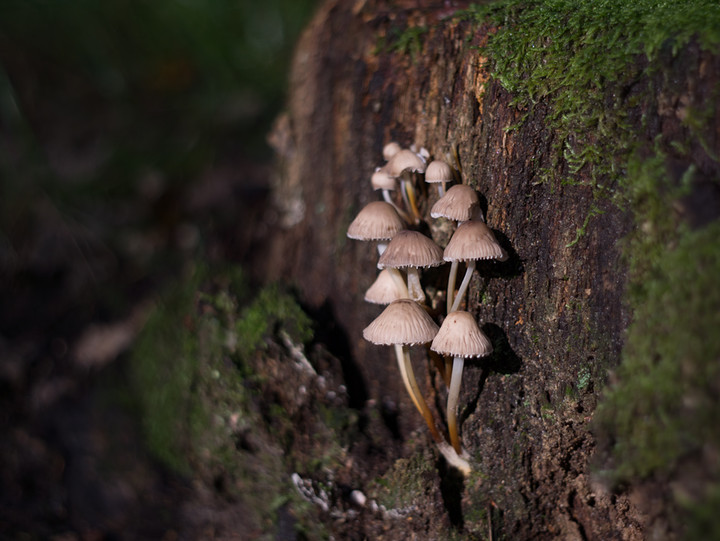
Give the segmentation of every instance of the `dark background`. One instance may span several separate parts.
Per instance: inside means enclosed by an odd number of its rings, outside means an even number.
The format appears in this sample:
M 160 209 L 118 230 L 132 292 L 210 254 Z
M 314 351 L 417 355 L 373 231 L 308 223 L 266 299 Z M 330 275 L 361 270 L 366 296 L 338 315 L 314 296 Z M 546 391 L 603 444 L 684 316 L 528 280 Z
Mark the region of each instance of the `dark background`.
M 0 539 L 66 539 L 161 538 L 179 528 L 180 503 L 192 490 L 186 479 L 172 475 L 147 457 L 129 408 L 97 412 L 98 393 L 108 394 L 108 378 L 122 384 L 122 355 L 136 329 L 138 306 L 199 261 L 223 261 L 252 267 L 253 236 L 247 223 L 260 212 L 269 191 L 272 154 L 265 140 L 273 120 L 283 106 L 291 51 L 316 2 L 309 0 L 212 0 L 107 0 L 0 2 L 0 411 Z M 106 445 L 120 451 L 109 463 L 91 450 Z M 101 370 L 120 355 L 120 368 Z

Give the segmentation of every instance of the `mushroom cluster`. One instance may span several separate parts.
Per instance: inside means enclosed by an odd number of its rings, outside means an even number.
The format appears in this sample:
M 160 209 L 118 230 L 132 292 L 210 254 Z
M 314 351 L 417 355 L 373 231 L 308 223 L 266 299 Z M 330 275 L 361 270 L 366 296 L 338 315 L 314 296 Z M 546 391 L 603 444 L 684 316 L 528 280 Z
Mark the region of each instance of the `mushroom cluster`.
M 505 262 L 507 255 L 485 223 L 477 192 L 463 183 L 446 188 L 460 173 L 459 163 L 456 170 L 443 160 L 429 161 L 430 156 L 426 149 L 404 148 L 392 141 L 384 146 L 383 153 L 386 163 L 375 170 L 370 181 L 374 190 L 382 190 L 383 200 L 369 203 L 349 225 L 347 236 L 354 239 L 378 242 L 379 259 L 376 266 L 382 270 L 365 294 L 365 301 L 386 306 L 382 313 L 363 330 L 363 337 L 374 344 L 394 346 L 401 377 L 413 403 L 422 416 L 438 448 L 449 464 L 466 474 L 470 471 L 467 453 L 462 449 L 457 422 L 458 401 L 465 358 L 488 356 L 492 351 L 492 345 L 470 312 L 459 310 L 478 260 L 491 259 Z M 408 347 L 429 344 L 430 349 L 445 359 L 440 361 L 442 380 L 448 383 L 446 414 L 448 438 L 442 437 L 415 377 Z M 445 249 L 417 230 L 422 218 L 417 203 L 416 183 L 423 177 L 427 183 L 437 183 L 439 198 L 430 211 L 432 219 L 444 218 L 458 223 Z M 451 262 L 446 295 L 447 311 L 440 327 L 431 317 L 421 280 L 420 269 L 439 266 Z M 465 263 L 465 274 L 457 293 L 455 287 L 459 263 Z

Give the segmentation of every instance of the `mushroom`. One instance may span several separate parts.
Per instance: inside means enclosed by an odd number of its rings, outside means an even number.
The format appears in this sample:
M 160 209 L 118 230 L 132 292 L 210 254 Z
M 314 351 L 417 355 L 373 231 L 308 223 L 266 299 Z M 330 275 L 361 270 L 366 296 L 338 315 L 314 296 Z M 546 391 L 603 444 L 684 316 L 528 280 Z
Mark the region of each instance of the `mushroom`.
M 408 149 L 402 149 L 395 154 L 388 162 L 386 166 L 388 170 L 389 175 L 395 178 L 399 178 L 401 183 L 401 192 L 406 204 L 411 210 L 417 221 L 419 221 L 421 216 L 415 201 L 414 189 L 411 182 L 409 182 L 405 176 L 408 172 L 421 174 L 425 172 L 426 167 L 424 159 L 419 155 Z
M 396 142 L 393 141 L 386 144 L 383 148 L 382 154 L 384 159 L 388 161 L 400 151 L 401 149 L 400 145 Z
M 385 305 L 390 304 L 392 301 L 404 298 L 409 298 L 407 286 L 404 279 L 398 270 L 394 268 L 386 268 L 381 271 L 374 282 L 366 292 L 364 298 L 366 302 Z
M 432 206 L 430 214 L 432 218 L 437 218 L 442 217 L 459 222 L 464 222 L 469 220 L 480 211 L 480 216 L 482 216 L 482 211 L 480 210 L 479 199 L 476 191 L 469 186 L 462 184 L 458 184 L 449 188 L 445 194 Z
M 444 260 L 451 262 L 451 267 L 448 282 L 447 299 L 448 313 L 456 311 L 466 291 L 477 260 L 492 259 L 503 261 L 507 260 L 507 254 L 497 242 L 490 228 L 484 222 L 471 220 L 461 224 L 454 233 L 444 251 L 443 256 Z M 453 299 L 458 262 L 467 261 L 467 267 L 464 277 L 457 294 Z
M 392 191 L 396 189 L 395 178 L 390 176 L 386 167 L 377 167 L 371 177 L 371 185 L 374 190 L 383 190 L 383 196 L 388 203 L 390 203 L 388 191 Z
M 392 157 L 387 164 L 389 174 L 394 177 L 398 177 L 405 171 L 415 172 L 421 174 L 425 172 L 426 166 L 424 160 L 417 154 L 408 149 L 402 149 L 392 156 Z
M 416 154 L 425 164 L 430 156 L 429 151 L 424 147 L 418 148 L 416 144 L 411 144 L 409 148 L 412 152 Z
M 396 179 L 388 174 L 387 166 L 383 167 L 377 167 L 371 177 L 371 183 L 373 190 L 381 190 L 382 192 L 383 200 L 393 206 L 400 216 L 408 223 L 411 221 L 406 212 L 397 207 L 397 206 L 388 192 L 396 190 Z
M 451 443 L 457 454 L 462 452 L 458 434 L 457 419 L 457 406 L 465 358 L 486 356 L 492 352 L 492 346 L 485 334 L 481 331 L 472 315 L 465 311 L 455 311 L 447 315 L 432 343 L 431 349 L 439 354 L 453 357 L 452 372 L 449 388 L 446 415 L 447 413 L 448 429 Z
M 446 184 L 453 180 L 452 170 L 446 162 L 439 160 L 435 160 L 428 165 L 425 174 L 425 182 L 430 183 L 435 183 L 439 184 L 438 189 L 439 196 L 442 198 L 445 194 Z
M 438 332 L 438 327 L 428 314 L 414 301 L 407 299 L 400 299 L 389 304 L 382 313 L 363 330 L 363 338 L 377 345 L 394 345 L 397 359 L 404 385 L 414 404 L 423 417 L 439 450 L 450 464 L 465 474 L 469 473 L 470 468 L 466 460 L 460 457 L 452 446 L 447 444 L 437 429 L 431 412 L 422 396 L 413 371 L 408 346 L 431 342 Z
M 444 263 L 442 249 L 431 239 L 416 231 L 404 230 L 398 232 L 392 239 L 378 261 L 378 268 L 404 268 L 407 273 L 407 285 L 410 298 L 420 302 L 424 301 L 425 295 L 420 283 L 419 268 L 424 268 L 438 266 Z
M 352 239 L 366 241 L 380 241 L 378 244 L 378 252 L 381 256 L 387 246 L 387 242 L 399 231 L 404 229 L 405 224 L 393 206 L 386 202 L 382 201 L 376 201 L 368 204 L 362 209 L 348 227 L 347 236 Z
M 377 345 L 394 345 L 398 363 L 405 386 L 414 404 L 425 420 L 435 441 L 439 442 L 443 441 L 436 427 L 431 413 L 420 392 L 410 361 L 408 346 L 427 343 L 432 341 L 438 331 L 438 326 L 422 308 L 416 302 L 409 299 L 399 299 L 389 304 L 385 309 L 363 332 L 363 338 Z

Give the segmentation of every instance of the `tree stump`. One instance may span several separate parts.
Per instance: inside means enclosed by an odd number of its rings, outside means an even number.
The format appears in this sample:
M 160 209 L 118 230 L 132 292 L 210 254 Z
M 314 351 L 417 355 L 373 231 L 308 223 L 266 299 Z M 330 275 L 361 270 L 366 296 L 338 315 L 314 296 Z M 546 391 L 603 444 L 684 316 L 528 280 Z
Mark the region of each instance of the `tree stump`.
M 373 346 L 362 339 L 362 331 L 381 311 L 362 297 L 377 275 L 375 246 L 345 238 L 349 223 L 364 205 L 381 197 L 370 186 L 371 173 L 383 163 L 382 146 L 391 141 L 426 148 L 432 156 L 452 162 L 456 150 L 464 182 L 479 191 L 487 223 L 510 256 L 507 262 L 480 263 L 472 282 L 467 304 L 493 342 L 495 353 L 487 361 L 470 361 L 462 387 L 460 415 L 463 443 L 482 475 L 465 481 L 464 489 L 444 497 L 450 522 L 459 528 L 474 505 L 483 507 L 493 530 L 514 539 L 643 539 L 645 532 L 644 512 L 628 491 L 614 494 L 594 481 L 589 464 L 596 445 L 589 426 L 608 373 L 618 365 L 630 316 L 623 299 L 629 273 L 617 243 L 633 226 L 632 214 L 609 201 L 595 198 L 587 169 L 575 172 L 576 184 L 548 181 L 543 172 L 568 173 L 568 164 L 554 159 L 555 134 L 547 125 L 551 110 L 542 101 L 528 111 L 513 106 L 513 96 L 490 74 L 481 49 L 495 29 L 451 17 L 456 8 L 443 2 L 325 1 L 299 42 L 291 73 L 288 109 L 270 137 L 280 160 L 274 192 L 276 232 L 265 252 L 264 276 L 296 284 L 304 303 L 319 322 L 318 334 L 341 360 L 352 406 L 363 408 L 368 400 L 401 402 L 401 434 L 423 426 L 404 393 L 390 349 Z M 438 197 L 436 188 L 418 184 L 421 230 L 445 247 L 453 226 L 448 221 L 431 219 L 429 210 Z M 444 396 L 440 377 L 422 351 L 413 354 L 423 388 L 441 405 Z M 448 268 L 424 272 L 423 283 L 438 317 L 442 318 Z M 674 110 L 646 111 L 649 121 L 637 130 L 650 141 L 661 132 L 680 128 Z

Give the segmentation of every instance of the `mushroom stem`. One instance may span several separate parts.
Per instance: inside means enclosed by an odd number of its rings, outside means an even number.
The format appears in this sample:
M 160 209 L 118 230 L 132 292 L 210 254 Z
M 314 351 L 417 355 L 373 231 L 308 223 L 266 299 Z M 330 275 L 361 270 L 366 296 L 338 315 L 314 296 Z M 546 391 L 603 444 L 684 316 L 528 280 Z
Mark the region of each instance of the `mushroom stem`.
M 451 263 L 451 267 L 449 276 L 448 281 L 448 286 L 446 295 L 447 299 L 447 311 L 448 315 L 452 310 L 451 309 L 453 303 L 455 291 L 455 286 L 458 267 L 458 261 L 454 259 Z
M 457 310 L 461 301 L 464 296 L 467 289 L 473 272 L 475 268 L 476 264 L 475 260 L 471 260 L 467 262 L 467 266 L 466 271 L 464 277 L 457 294 L 452 305 L 450 312 L 453 312 Z
M 450 465 L 460 471 L 464 476 L 468 476 L 471 471 L 471 467 L 466 459 L 456 452 L 454 448 L 443 441 L 437 444 L 438 449 L 444 457 L 448 463 Z
M 411 182 L 402 178 L 401 179 L 401 191 L 405 202 L 408 207 L 411 211 L 414 218 L 416 224 L 420 223 L 421 215 L 416 205 L 415 192 Z
M 445 195 L 446 191 L 446 181 L 442 181 L 438 188 L 439 197 L 441 198 Z
M 446 357 L 443 356 L 435 352 L 428 348 L 428 353 L 438 372 L 442 378 L 445 385 L 449 387 L 450 379 L 450 372 L 448 369 L 448 363 Z
M 383 199 L 388 203 L 394 206 L 395 208 L 395 205 L 393 201 L 388 189 L 382 189 L 382 191 Z
M 400 190 L 403 201 L 406 209 L 411 209 L 410 204 L 407 193 L 405 187 L 407 182 L 405 180 L 401 179 L 400 184 Z
M 457 171 L 460 173 L 461 177 L 463 172 L 461 163 L 459 157 L 458 148 L 456 143 L 452 147 L 452 152 L 453 156 L 456 166 Z
M 440 434 L 435 426 L 434 420 L 430 411 L 420 392 L 417 382 L 415 378 L 407 346 L 400 344 L 395 344 L 396 355 L 404 384 L 416 407 L 423 417 L 436 443 L 445 443 L 443 438 Z
M 451 444 L 457 453 L 461 453 L 461 447 L 458 434 L 457 419 L 457 407 L 462 375 L 465 360 L 461 357 L 454 357 L 453 362 L 452 374 L 449 387 L 447 407 L 447 414 L 448 428 Z
M 387 269 L 397 288 L 400 293 L 401 291 L 402 298 L 410 298 L 409 295 L 407 286 L 405 281 L 399 271 L 395 268 L 389 268 Z
M 393 206 L 403 220 L 407 223 L 411 223 L 411 219 L 407 212 L 396 205 L 387 189 L 382 189 L 383 200 Z
M 406 271 L 407 273 L 407 287 L 409 295 L 409 298 L 421 303 L 425 301 L 425 295 L 420 282 L 419 269 L 414 267 L 407 267 Z
M 448 356 L 444 356 L 444 368 L 445 366 L 444 378 L 447 386 L 449 387 L 451 381 L 452 373 L 452 369 L 453 365 L 452 358 Z

